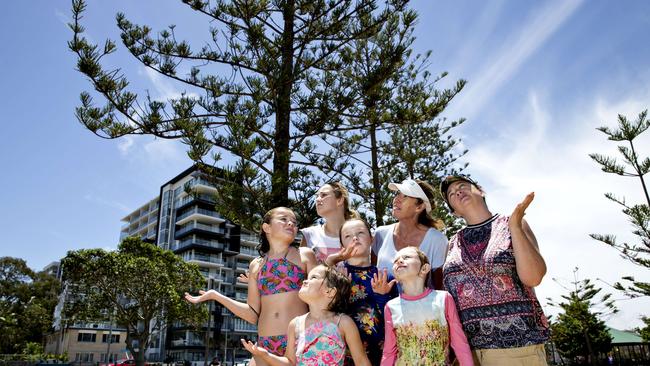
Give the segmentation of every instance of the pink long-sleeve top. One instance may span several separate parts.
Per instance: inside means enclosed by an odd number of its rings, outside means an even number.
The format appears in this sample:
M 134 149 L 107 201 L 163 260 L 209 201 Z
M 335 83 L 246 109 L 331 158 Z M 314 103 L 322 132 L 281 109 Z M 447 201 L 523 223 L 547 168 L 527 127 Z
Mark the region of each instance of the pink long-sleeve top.
M 459 319 L 453 299 L 448 292 L 426 289 L 422 294 L 415 296 L 401 295 L 391 300 L 385 305 L 385 339 L 381 366 L 406 365 L 444 365 L 449 364 L 449 345 L 453 348 L 461 366 L 473 366 L 473 360 L 470 348 Z

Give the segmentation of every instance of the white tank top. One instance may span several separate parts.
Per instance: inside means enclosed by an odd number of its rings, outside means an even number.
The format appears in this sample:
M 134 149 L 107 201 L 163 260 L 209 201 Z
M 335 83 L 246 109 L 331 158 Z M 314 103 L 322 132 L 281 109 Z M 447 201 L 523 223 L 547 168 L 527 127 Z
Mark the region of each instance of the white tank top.
M 330 237 L 325 234 L 323 225 L 317 225 L 300 230 L 302 232 L 308 247 L 313 250 L 319 263 L 323 263 L 329 255 L 336 253 L 341 249 L 340 237 Z

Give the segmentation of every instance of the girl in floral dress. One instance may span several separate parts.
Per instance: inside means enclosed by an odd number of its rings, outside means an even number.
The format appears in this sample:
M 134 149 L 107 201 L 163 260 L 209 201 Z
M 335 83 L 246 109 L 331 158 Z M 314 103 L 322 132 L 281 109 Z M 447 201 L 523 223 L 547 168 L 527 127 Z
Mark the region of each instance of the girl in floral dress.
M 473 366 L 472 354 L 462 328 L 453 299 L 448 292 L 429 289 L 425 287 L 425 282 L 431 267 L 425 254 L 416 247 L 407 247 L 398 251 L 393 262 L 393 272 L 402 289 L 402 293 L 396 298 L 389 301 L 385 308 L 385 340 L 381 366 L 444 366 L 450 364 L 449 347 L 452 347 L 461 366 Z
M 384 340 L 384 307 L 389 300 L 397 296 L 397 286 L 393 286 L 395 282 L 385 269 L 381 271 L 371 264 L 371 245 L 373 241 L 368 224 L 363 219 L 349 219 L 341 226 L 340 238 L 343 249 L 337 253 L 329 256 L 325 263 L 332 265 L 339 261 L 344 260 L 343 267 L 349 276 L 352 285 L 348 309 L 345 313 L 351 316 L 357 325 L 367 355 L 373 366 L 379 366 L 381 360 Z M 353 365 L 350 356 L 346 360 L 346 365 Z
M 290 323 L 287 331 L 288 337 L 287 349 L 284 357 L 280 357 L 249 341 L 241 339 L 243 346 L 257 358 L 264 360 L 268 365 L 329 366 L 343 366 L 347 346 L 356 366 L 371 366 L 369 361 L 364 351 L 357 327 L 351 318 L 342 312 L 346 309 L 350 294 L 350 279 L 329 266 L 319 265 L 309 272 L 308 276 L 299 292 L 300 299 L 309 305 L 309 310 L 307 314 L 295 317 Z

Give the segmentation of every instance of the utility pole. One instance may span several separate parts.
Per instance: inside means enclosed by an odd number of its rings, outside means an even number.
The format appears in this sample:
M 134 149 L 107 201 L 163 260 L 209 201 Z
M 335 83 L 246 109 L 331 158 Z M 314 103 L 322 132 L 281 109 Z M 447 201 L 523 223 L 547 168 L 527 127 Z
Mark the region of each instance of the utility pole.
M 107 349 L 105 358 L 105 362 L 106 366 L 108 366 L 108 365 L 110 361 L 110 350 L 112 341 L 113 321 L 113 315 L 114 311 L 112 309 L 109 319 L 109 332 L 107 342 Z

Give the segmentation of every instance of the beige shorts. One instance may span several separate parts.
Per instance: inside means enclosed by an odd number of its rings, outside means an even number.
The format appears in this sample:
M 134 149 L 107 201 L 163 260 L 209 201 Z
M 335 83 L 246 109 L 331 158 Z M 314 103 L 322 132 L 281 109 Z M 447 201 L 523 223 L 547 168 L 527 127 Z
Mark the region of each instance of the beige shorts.
M 547 366 L 545 349 L 543 344 L 529 346 L 505 349 L 476 349 L 472 351 L 475 365 L 480 366 Z

